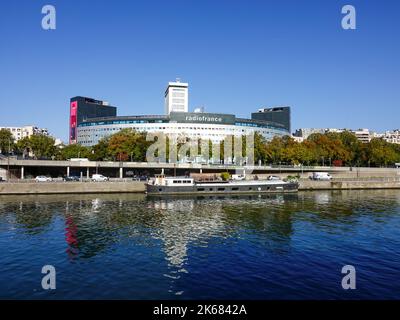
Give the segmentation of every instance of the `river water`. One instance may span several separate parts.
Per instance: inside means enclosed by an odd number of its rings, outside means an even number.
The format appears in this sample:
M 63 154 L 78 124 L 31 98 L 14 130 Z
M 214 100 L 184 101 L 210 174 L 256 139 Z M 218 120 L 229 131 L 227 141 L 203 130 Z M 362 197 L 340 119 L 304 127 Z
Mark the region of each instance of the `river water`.
M 0 299 L 361 299 L 400 299 L 400 191 L 381 190 L 375 191 L 301 192 L 297 194 L 235 197 L 184 197 L 154 198 L 132 194 L 102 195 L 5 196 L 0 196 Z M 41 285 L 43 265 L 53 265 L 56 271 L 56 290 L 43 290 Z M 344 265 L 353 265 L 356 271 L 356 289 L 343 290 L 341 283 L 344 276 L 341 272 Z

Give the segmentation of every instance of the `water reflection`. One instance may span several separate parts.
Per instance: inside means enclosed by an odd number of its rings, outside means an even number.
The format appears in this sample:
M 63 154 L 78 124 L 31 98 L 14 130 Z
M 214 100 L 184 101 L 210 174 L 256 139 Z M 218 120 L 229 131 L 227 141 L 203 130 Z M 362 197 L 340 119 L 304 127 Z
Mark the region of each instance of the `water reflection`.
M 335 234 L 334 240 L 348 237 L 347 245 L 367 239 L 391 252 L 395 257 L 397 253 L 389 250 L 390 243 L 379 239 L 382 224 L 385 230 L 399 225 L 391 222 L 400 212 L 400 192 L 395 190 L 375 190 L 371 191 L 340 191 L 306 192 L 295 194 L 258 195 L 252 196 L 145 197 L 145 195 L 125 194 L 28 196 L 0 196 L 0 241 L 5 241 L 1 236 L 10 234 L 14 242 L 33 241 L 37 246 L 58 241 L 54 246 L 60 253 L 69 267 L 81 264 L 107 264 L 106 270 L 115 263 L 115 274 L 124 273 L 128 275 L 131 269 L 145 278 L 150 274 L 159 272 L 167 282 L 169 293 L 184 296 L 185 290 L 182 286 L 182 279 L 193 274 L 207 274 L 208 256 L 216 252 L 221 253 L 221 257 L 214 257 L 214 267 L 220 264 L 226 268 L 218 271 L 222 273 L 228 268 L 234 269 L 246 264 L 247 259 L 253 262 L 262 261 L 260 279 L 265 277 L 265 263 L 271 263 L 281 259 L 290 266 L 293 252 L 301 247 L 303 255 L 311 252 L 307 259 L 312 259 L 313 252 L 323 241 L 325 247 L 337 249 L 334 243 L 320 237 Z M 359 255 L 361 262 L 371 250 L 365 245 Z M 15 248 L 8 254 L 20 257 L 22 248 Z M 243 261 L 226 261 L 227 257 L 242 257 Z M 295 263 L 303 264 L 308 261 L 303 257 Z M 328 250 L 324 258 L 332 259 Z M 374 234 L 363 239 L 365 232 Z M 317 259 L 313 266 L 324 262 Z M 361 250 L 358 244 L 352 250 Z M 161 280 L 153 275 L 155 283 Z M 384 237 L 391 238 L 389 232 Z
M 162 199 L 152 199 L 147 202 L 147 207 L 161 214 L 162 218 L 158 221 L 158 225 L 153 229 L 152 236 L 162 240 L 166 258 L 172 267 L 182 268 L 181 271 L 185 271 L 183 266 L 187 258 L 187 253 L 189 242 L 198 243 L 202 245 L 206 244 L 208 238 L 219 236 L 223 238 L 227 236 L 225 230 L 225 221 L 226 219 L 219 203 L 214 203 L 214 205 L 199 205 L 198 200 L 193 199 L 166 198 Z
M 219 241 L 230 237 L 234 237 L 240 232 L 256 233 L 264 239 L 264 245 L 269 250 L 283 253 L 290 250 L 290 243 L 293 232 L 293 214 L 298 219 L 311 223 L 318 227 L 328 228 L 324 221 L 343 220 L 344 224 L 351 225 L 357 222 L 358 217 L 366 213 L 379 220 L 383 215 L 395 213 L 400 202 L 399 192 L 386 190 L 374 191 L 315 192 L 283 195 L 253 196 L 210 196 L 188 197 L 149 197 L 129 194 L 109 195 L 16 196 L 0 197 L 0 224 L 9 226 L 13 225 L 21 232 L 32 235 L 46 232 L 51 226 L 56 216 L 61 215 L 65 223 L 66 253 L 72 259 L 87 259 L 93 257 L 106 250 L 123 238 L 128 238 L 139 242 L 143 245 L 151 245 L 149 239 L 161 240 L 168 265 L 184 272 L 190 245 L 206 246 L 211 239 Z M 362 200 L 370 198 L 374 196 L 374 202 Z M 328 226 L 334 231 L 336 224 Z

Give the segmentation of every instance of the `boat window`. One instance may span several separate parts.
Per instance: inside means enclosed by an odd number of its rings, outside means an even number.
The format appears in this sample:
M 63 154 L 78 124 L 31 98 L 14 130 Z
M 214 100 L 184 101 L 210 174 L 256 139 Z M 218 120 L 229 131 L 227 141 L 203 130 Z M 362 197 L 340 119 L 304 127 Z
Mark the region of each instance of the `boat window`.
M 234 187 L 233 186 L 232 191 L 236 191 L 240 189 L 238 187 Z
M 202 188 L 198 188 L 197 191 L 204 191 L 206 189 Z
M 252 190 L 252 187 L 249 187 L 249 190 Z
M 219 188 L 216 190 L 220 191 L 224 191 L 226 189 L 224 188 Z

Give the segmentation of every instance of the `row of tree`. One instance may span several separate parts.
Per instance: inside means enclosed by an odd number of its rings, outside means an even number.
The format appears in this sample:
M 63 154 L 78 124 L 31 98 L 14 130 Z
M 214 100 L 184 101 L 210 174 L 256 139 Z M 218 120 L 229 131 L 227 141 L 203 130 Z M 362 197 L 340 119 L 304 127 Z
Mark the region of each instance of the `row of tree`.
M 150 141 L 146 141 L 146 134 L 142 132 L 138 132 L 132 129 L 124 129 L 106 138 L 101 139 L 98 144 L 92 147 L 85 147 L 78 144 L 73 144 L 66 146 L 59 151 L 61 152 L 57 155 L 57 159 L 64 160 L 74 158 L 87 158 L 93 161 L 135 161 L 140 162 L 145 161 L 146 155 L 146 151 L 152 142 Z
M 358 166 L 391 166 L 395 163 L 400 161 L 400 145 L 389 143 L 381 139 L 373 139 L 368 143 L 361 143 L 354 134 L 348 131 L 340 133 L 312 134 L 302 142 L 296 142 L 291 136 L 275 137 L 268 142 L 257 132 L 254 137 L 254 159 L 256 163 L 270 164 L 305 165 L 335 165 Z M 42 158 L 62 160 L 73 158 L 87 158 L 94 161 L 146 161 L 146 151 L 153 141 L 146 141 L 146 133 L 136 131 L 132 129 L 125 129 L 101 140 L 94 147 L 85 147 L 78 144 L 56 147 L 53 138 L 45 135 L 34 135 L 15 142 L 10 131 L 3 128 L 0 132 L 0 149 L 3 154 L 11 152 L 22 155 L 34 154 L 35 158 Z M 219 158 L 224 160 L 224 144 L 222 143 L 219 149 Z M 213 157 L 212 145 L 209 140 L 209 158 Z M 242 155 L 246 156 L 245 138 L 243 140 Z M 182 140 L 177 143 L 178 150 L 186 142 Z M 168 158 L 168 149 L 171 142 L 167 139 L 167 160 Z M 201 153 L 201 145 L 199 143 L 197 152 Z
M 55 139 L 49 136 L 45 135 L 37 134 L 39 135 L 33 135 L 29 137 L 25 137 L 16 142 L 12 133 L 7 129 L 0 129 L 0 150 L 2 154 L 10 154 L 10 153 L 28 156 L 29 153 L 34 154 L 36 158 L 40 159 L 44 158 L 48 159 L 53 157 L 54 158 L 58 151 L 57 147 L 55 145 Z
M 262 143 L 258 145 L 259 159 L 263 159 L 263 162 L 277 164 L 284 164 L 323 165 L 369 166 L 393 166 L 395 162 L 400 162 L 400 145 L 386 142 L 385 140 L 376 138 L 367 143 L 360 142 L 354 134 L 348 131 L 339 133 L 313 134 L 302 142 L 297 142 L 292 138 L 288 136 L 282 137 L 276 137 L 267 143 Z

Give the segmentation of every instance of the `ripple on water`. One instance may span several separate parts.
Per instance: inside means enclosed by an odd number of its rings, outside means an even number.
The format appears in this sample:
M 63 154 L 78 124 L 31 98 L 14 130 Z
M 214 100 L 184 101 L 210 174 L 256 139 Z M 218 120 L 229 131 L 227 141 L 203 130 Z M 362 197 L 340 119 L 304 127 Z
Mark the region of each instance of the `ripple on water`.
M 71 298 L 170 299 L 264 299 L 293 299 L 400 298 L 399 266 L 400 262 L 400 191 L 309 192 L 292 195 L 278 195 L 246 197 L 197 197 L 147 198 L 141 195 L 122 194 L 116 195 L 99 195 L 11 197 L 0 197 L 0 264 L 2 268 L 0 275 L 0 298 L 66 299 Z M 40 289 L 41 267 L 45 264 L 53 264 L 57 270 L 58 290 L 49 294 Z M 341 289 L 341 267 L 346 264 L 355 265 L 357 272 L 357 290 L 348 293 Z

